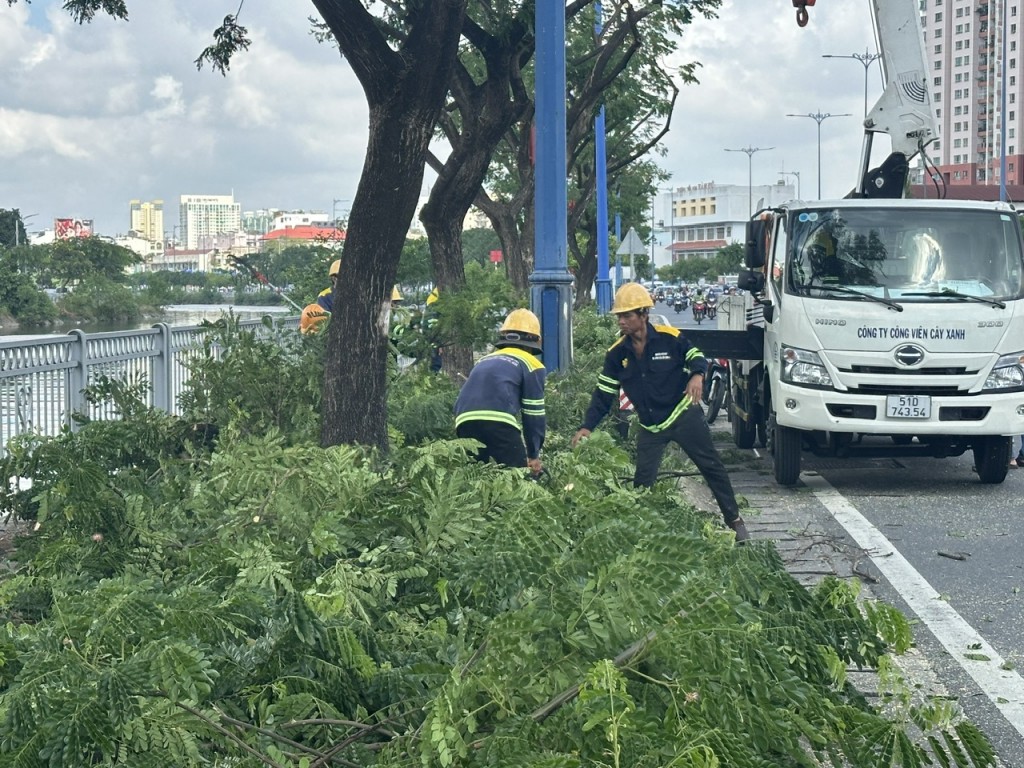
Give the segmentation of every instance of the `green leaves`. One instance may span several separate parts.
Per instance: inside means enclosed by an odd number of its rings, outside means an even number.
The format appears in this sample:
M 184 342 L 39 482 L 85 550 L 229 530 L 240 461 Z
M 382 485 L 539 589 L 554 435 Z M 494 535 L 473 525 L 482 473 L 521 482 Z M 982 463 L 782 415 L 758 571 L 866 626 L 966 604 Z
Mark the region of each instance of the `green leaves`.
M 578 447 L 548 453 L 545 479 L 467 460 L 467 441 L 432 439 L 421 446 L 397 445 L 387 458 L 355 447 L 319 448 L 277 416 L 299 413 L 304 389 L 286 385 L 277 403 L 245 377 L 263 375 L 257 341 L 235 336 L 237 359 L 201 378 L 211 412 L 225 417 L 213 447 L 181 442 L 183 423 L 125 401 L 123 422 L 93 422 L 55 440 L 14 447 L 0 469 L 33 480 L 32 491 L 0 497 L 41 526 L 21 542 L 10 570 L 0 581 L 0 762 L 6 765 L 197 766 L 323 764 L 323 754 L 349 764 L 375 766 L 736 766 L 840 764 L 858 766 L 991 765 L 992 746 L 945 701 L 919 702 L 889 656 L 911 643 L 909 624 L 894 608 L 865 602 L 853 582 L 828 579 L 809 592 L 788 575 L 773 547 L 759 544 L 737 549 L 719 523 L 687 506 L 670 482 L 645 491 L 631 488 L 631 458 L 608 433 L 598 432 Z M 846 685 L 849 666 L 878 669 L 884 710 Z M 570 377 L 555 378 L 553 399 L 576 400 L 583 387 Z M 288 381 L 306 359 L 278 357 Z M 560 402 L 553 409 L 569 415 L 576 406 Z M 587 333 L 601 337 L 597 320 Z

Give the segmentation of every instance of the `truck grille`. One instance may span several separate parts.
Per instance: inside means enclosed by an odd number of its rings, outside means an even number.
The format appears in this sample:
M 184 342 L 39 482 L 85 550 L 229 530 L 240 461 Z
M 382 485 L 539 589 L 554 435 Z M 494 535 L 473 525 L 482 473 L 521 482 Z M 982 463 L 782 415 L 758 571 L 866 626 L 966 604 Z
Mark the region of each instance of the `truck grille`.
M 854 365 L 842 370 L 849 372 L 863 374 L 914 376 L 958 376 L 967 373 L 966 367 L 928 367 L 917 369 L 903 369 L 892 366 Z M 972 375 L 978 372 L 971 371 Z
M 852 393 L 875 395 L 930 395 L 934 396 L 953 395 L 960 395 L 966 392 L 955 385 L 937 386 L 920 385 L 902 386 L 866 384 L 848 389 Z

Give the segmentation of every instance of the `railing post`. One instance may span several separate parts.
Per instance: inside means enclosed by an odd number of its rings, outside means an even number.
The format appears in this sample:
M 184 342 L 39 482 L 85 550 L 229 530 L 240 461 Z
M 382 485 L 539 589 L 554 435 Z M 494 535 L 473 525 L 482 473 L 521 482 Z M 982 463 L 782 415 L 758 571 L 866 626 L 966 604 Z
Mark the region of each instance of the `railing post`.
M 171 378 L 173 357 L 171 328 L 167 323 L 159 323 L 153 326 L 160 332 L 155 343 L 155 349 L 156 353 L 153 358 L 152 371 L 153 379 L 151 383 L 152 391 L 152 405 L 169 413 L 173 411 Z
M 68 374 L 65 407 L 65 419 L 67 424 L 73 431 L 77 431 L 77 423 L 72 416 L 75 412 L 86 412 L 86 404 L 84 393 L 87 381 L 87 334 L 79 329 L 73 329 L 68 334 L 73 340 L 70 346 L 70 361 L 75 364 L 68 369 Z

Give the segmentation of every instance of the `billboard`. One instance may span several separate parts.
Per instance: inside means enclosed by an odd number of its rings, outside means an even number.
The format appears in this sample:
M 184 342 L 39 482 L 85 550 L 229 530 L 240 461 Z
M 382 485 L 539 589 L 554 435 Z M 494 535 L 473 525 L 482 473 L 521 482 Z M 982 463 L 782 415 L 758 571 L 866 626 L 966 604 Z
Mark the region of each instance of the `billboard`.
M 70 218 L 55 218 L 54 223 L 55 239 L 67 239 L 77 237 L 91 237 L 93 234 L 93 220 Z

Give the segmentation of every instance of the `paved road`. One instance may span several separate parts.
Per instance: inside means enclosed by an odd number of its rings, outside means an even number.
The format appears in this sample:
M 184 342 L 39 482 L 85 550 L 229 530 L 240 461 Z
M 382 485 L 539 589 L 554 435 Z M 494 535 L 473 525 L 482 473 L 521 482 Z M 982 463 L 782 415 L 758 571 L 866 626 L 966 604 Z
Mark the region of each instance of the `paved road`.
M 774 540 L 793 575 L 810 585 L 829 573 L 861 581 L 867 596 L 898 606 L 915 624 L 916 649 L 904 659 L 908 676 L 918 685 L 921 696 L 952 696 L 996 746 L 1001 766 L 1024 768 L 1024 623 L 1024 539 L 1020 497 L 1024 492 L 1024 469 L 1012 470 L 1003 485 L 980 485 L 970 453 L 954 458 L 823 458 L 804 453 L 801 480 L 795 488 L 779 488 L 772 479 L 771 461 L 762 448 L 742 452 L 732 445 L 727 423 L 722 416 L 713 428 L 739 495 L 745 496 L 753 508 L 746 521 L 755 539 Z M 675 313 L 661 303 L 653 309 L 679 328 L 695 327 L 691 312 Z M 715 506 L 702 484 L 690 482 L 687 489 L 708 510 Z M 867 675 L 860 684 L 870 692 L 875 682 Z
M 952 696 L 995 744 L 1002 766 L 1024 767 L 1024 681 L 1019 672 L 1024 666 L 1024 539 L 1020 497 L 1024 491 L 1024 469 L 1012 469 L 1003 485 L 980 485 L 969 453 L 957 458 L 820 458 L 804 452 L 802 480 L 795 488 L 781 488 L 773 482 L 770 459 L 760 447 L 744 452 L 732 446 L 728 423 L 721 416 L 714 428 L 738 493 L 746 497 L 754 510 L 746 519 L 754 537 L 774 540 L 795 576 L 810 584 L 829 572 L 862 581 L 867 595 L 897 606 L 915 622 L 916 651 L 908 658 L 910 674 L 924 696 Z M 660 304 L 654 309 L 679 328 L 695 327 L 691 312 L 675 313 Z M 703 487 L 691 487 L 691 491 L 713 511 L 714 505 Z

